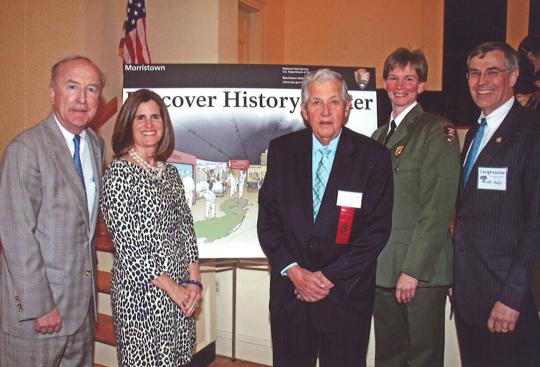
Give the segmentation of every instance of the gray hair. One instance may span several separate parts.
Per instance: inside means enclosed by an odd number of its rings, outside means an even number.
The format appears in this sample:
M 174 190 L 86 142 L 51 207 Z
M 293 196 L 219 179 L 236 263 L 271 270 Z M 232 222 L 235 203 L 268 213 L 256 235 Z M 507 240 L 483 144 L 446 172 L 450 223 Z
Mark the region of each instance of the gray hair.
M 79 55 L 74 55 L 72 56 L 64 57 L 53 65 L 51 69 L 51 86 L 53 86 L 60 67 L 67 62 L 80 60 L 85 61 L 94 67 L 97 71 L 99 76 L 100 84 L 100 95 L 105 85 L 105 76 L 101 70 L 92 60 L 87 57 Z
M 505 59 L 505 65 L 508 72 L 511 73 L 516 70 L 519 70 L 519 61 L 517 52 L 509 45 L 507 43 L 499 41 L 490 41 L 482 44 L 474 48 L 469 54 L 467 58 L 467 70 L 470 66 L 470 60 L 475 57 L 483 58 L 486 53 L 493 51 L 499 51 L 503 52 Z
M 336 80 L 341 83 L 341 93 L 340 91 L 341 98 L 344 102 L 348 102 L 352 100 L 352 96 L 348 93 L 348 89 L 346 83 L 341 74 L 332 70 L 325 68 L 307 73 L 304 77 L 301 88 L 301 95 L 302 103 L 307 103 L 310 97 L 309 92 L 309 87 L 312 83 L 320 81 Z

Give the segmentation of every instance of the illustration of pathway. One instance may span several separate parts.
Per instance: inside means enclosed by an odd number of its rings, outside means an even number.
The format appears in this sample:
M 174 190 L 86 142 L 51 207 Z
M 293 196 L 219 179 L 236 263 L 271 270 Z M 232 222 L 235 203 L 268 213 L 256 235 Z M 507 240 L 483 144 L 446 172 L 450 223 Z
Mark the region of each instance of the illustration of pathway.
M 224 216 L 197 221 L 194 225 L 196 234 L 198 238 L 205 238 L 206 242 L 212 242 L 228 235 L 241 225 L 247 211 L 248 200 L 244 199 L 238 199 L 237 197 L 228 199 L 219 206 L 220 210 L 224 212 Z

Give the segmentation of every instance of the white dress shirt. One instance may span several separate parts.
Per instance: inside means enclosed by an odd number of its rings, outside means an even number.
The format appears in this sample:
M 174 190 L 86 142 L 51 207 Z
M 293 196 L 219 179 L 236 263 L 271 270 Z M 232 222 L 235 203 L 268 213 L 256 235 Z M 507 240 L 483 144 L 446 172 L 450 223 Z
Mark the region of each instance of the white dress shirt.
M 407 114 L 417 105 L 417 101 L 414 101 L 413 103 L 406 108 L 397 116 L 393 116 L 393 110 L 391 113 L 389 122 L 394 121 L 396 125 L 396 130 L 404 119 Z M 388 126 L 387 135 L 390 130 L 390 123 Z
M 79 153 L 83 172 L 86 194 L 89 218 L 93 217 L 92 216 L 96 191 L 95 177 L 93 173 L 91 153 L 89 147 L 88 136 L 85 130 L 83 130 L 80 135 L 81 138 L 80 143 L 80 148 Z M 73 140 L 75 135 L 64 128 L 60 123 L 55 114 L 54 116 L 57 124 L 64 137 L 72 158 L 74 154 L 74 144 Z
M 512 96 L 509 100 L 504 103 L 487 116 L 486 117 L 482 111 L 478 119 L 478 123 L 480 124 L 482 119 L 485 118 L 487 123 L 484 129 L 483 138 L 479 148 L 478 155 L 480 154 L 483 149 L 491 139 L 514 104 L 515 98 Z M 472 142 L 468 148 L 467 157 L 472 146 Z M 466 156 L 464 162 L 466 162 Z

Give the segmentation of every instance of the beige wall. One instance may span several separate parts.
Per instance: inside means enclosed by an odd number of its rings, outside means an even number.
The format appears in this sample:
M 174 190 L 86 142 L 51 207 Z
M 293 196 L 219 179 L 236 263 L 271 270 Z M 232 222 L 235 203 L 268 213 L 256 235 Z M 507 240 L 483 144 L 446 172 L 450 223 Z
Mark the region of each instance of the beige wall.
M 378 86 L 382 86 L 380 72 L 385 57 L 396 47 L 403 46 L 424 49 L 430 65 L 428 90 L 440 90 L 442 75 L 443 0 L 410 0 L 405 4 L 398 0 L 386 0 L 379 2 L 364 0 L 311 0 L 309 6 L 302 0 L 267 0 L 263 10 L 263 63 L 278 63 L 322 64 L 351 66 L 361 64 L 378 68 Z M 122 71 L 117 49 L 125 7 L 125 1 L 89 0 L 70 1 L 52 0 L 0 0 L 4 20 L 0 26 L 0 42 L 3 52 L 0 62 L 6 87 L 0 93 L 0 108 L 3 118 L 0 122 L 0 155 L 14 136 L 46 115 L 49 110 L 47 91 L 50 65 L 60 57 L 71 54 L 81 53 L 93 58 L 106 74 L 108 85 L 104 92 L 106 100 L 121 95 Z M 237 0 L 148 0 L 148 38 L 153 61 L 157 63 L 195 63 L 236 62 L 237 12 Z M 507 40 L 514 46 L 527 34 L 529 0 L 508 0 Z M 112 121 L 103 128 L 102 134 L 108 141 L 112 131 Z
M 106 75 L 108 84 L 104 92 L 106 101 L 120 93 L 121 73 L 120 60 L 116 53 L 121 27 L 120 21 L 123 10 L 119 3 L 105 0 L 66 1 L 54 0 L 25 0 L 15 1 L 1 0 L 3 21 L 0 27 L 0 43 L 3 53 L 0 64 L 4 80 L 7 80 L 7 87 L 0 92 L 0 110 L 3 117 L 0 121 L 0 154 L 2 154 L 7 144 L 16 134 L 33 125 L 48 114 L 50 110 L 50 103 L 48 97 L 48 88 L 51 66 L 59 59 L 67 55 L 80 54 L 90 57 L 100 66 Z
M 440 90 L 441 82 L 443 27 L 443 0 L 410 0 L 406 2 L 399 0 L 370 1 L 366 0 L 351 1 L 347 0 L 311 0 L 309 6 L 302 0 L 291 0 L 286 2 L 285 11 L 285 62 L 290 63 L 325 65 L 338 65 L 351 66 L 360 65 L 377 67 L 377 86 L 382 87 L 381 69 L 386 56 L 397 47 L 422 48 L 426 54 L 429 63 L 428 90 Z
M 530 0 L 508 0 L 507 11 L 507 34 L 506 41 L 516 49 L 521 41 L 528 33 Z

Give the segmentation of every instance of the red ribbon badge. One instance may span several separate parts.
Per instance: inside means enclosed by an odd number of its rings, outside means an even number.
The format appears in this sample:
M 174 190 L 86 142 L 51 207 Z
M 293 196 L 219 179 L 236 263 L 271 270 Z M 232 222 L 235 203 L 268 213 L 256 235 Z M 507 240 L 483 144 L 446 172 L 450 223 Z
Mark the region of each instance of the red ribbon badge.
M 343 245 L 347 245 L 349 241 L 351 233 L 353 221 L 355 213 L 355 208 L 342 206 L 340 210 L 340 214 L 339 218 L 338 223 L 336 238 L 336 244 Z

